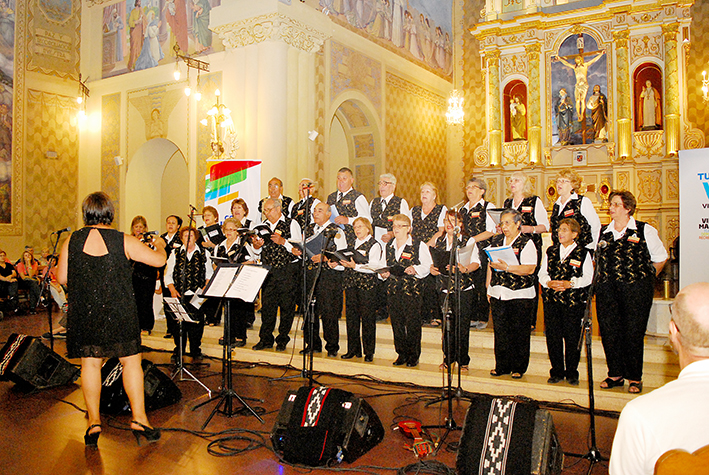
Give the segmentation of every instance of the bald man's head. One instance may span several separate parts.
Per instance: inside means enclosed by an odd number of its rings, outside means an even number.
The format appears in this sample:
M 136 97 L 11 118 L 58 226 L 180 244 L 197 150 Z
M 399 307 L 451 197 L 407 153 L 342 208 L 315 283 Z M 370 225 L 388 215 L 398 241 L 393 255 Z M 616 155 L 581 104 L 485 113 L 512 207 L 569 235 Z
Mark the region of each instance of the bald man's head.
M 678 331 L 681 345 L 694 355 L 704 357 L 709 357 L 709 283 L 703 282 L 689 285 L 678 293 L 672 306 L 672 318 Z

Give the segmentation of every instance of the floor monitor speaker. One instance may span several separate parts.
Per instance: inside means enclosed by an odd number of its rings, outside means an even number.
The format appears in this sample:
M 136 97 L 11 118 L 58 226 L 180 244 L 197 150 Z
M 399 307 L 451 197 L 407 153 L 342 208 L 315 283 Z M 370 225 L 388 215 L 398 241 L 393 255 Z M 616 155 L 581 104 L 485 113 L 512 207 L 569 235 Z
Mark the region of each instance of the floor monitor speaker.
M 321 466 L 343 461 L 352 462 L 381 442 L 384 437 L 384 429 L 380 420 L 373 408 L 364 400 L 346 391 L 323 387 L 315 388 L 303 387 L 296 391 L 289 391 L 284 401 L 271 434 L 271 439 L 275 450 L 286 462 L 311 466 Z
M 489 396 L 481 396 L 473 399 L 467 413 L 461 437 L 456 463 L 457 474 L 463 475 L 483 473 L 512 475 L 523 474 L 545 475 L 560 474 L 563 466 L 563 455 L 550 412 L 539 408 L 534 404 L 507 398 L 496 398 Z
M 144 387 L 146 412 L 171 405 L 179 401 L 182 396 L 181 391 L 171 379 L 149 360 L 143 359 L 142 364 L 144 375 Z M 102 368 L 102 385 L 100 411 L 105 414 L 126 414 L 130 412 L 129 401 L 124 389 L 122 379 L 123 368 L 118 358 L 111 358 L 105 362 Z
M 29 386 L 40 389 L 64 385 L 74 382 L 79 376 L 80 370 L 41 342 L 38 338 L 19 334 L 12 334 L 0 351 L 0 380 L 11 380 L 20 385 Z

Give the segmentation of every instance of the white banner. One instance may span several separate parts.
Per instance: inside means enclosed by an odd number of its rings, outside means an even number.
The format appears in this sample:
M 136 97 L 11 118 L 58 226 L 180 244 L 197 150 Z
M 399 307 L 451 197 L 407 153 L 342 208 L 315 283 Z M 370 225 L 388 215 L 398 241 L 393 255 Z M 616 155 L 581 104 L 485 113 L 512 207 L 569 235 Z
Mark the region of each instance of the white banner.
M 679 152 L 679 159 L 680 217 L 680 289 L 696 282 L 709 281 L 709 215 L 709 149 L 683 150 Z

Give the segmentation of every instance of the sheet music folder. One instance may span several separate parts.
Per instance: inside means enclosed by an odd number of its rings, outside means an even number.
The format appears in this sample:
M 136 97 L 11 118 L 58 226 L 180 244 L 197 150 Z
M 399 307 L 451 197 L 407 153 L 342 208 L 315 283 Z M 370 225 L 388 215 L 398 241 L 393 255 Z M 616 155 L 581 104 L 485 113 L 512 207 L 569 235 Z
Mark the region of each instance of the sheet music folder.
M 268 267 L 260 265 L 254 265 L 232 264 L 226 263 L 218 266 L 204 291 L 200 295 L 205 297 L 230 298 L 237 298 L 247 302 L 253 303 L 269 272 Z

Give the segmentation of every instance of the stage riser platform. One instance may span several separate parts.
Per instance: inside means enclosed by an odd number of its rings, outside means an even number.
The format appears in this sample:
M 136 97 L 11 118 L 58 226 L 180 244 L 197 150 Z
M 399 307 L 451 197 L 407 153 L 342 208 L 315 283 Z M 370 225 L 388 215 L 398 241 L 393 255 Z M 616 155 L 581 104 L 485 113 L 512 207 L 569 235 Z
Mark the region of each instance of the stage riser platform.
M 470 330 L 470 363 L 468 372 L 462 374 L 462 388 L 467 391 L 501 395 L 522 395 L 542 401 L 575 403 L 588 408 L 585 348 L 579 368 L 581 375 L 579 386 L 572 386 L 564 382 L 553 385 L 546 383 L 550 367 L 544 334 L 535 332 L 531 336 L 531 353 L 529 369 L 522 379 L 514 380 L 509 376 L 494 378 L 488 374 L 494 366 L 494 334 L 491 328 L 482 331 Z M 340 333 L 340 351 L 337 358 L 327 357 L 325 352 L 315 354 L 314 370 L 348 375 L 367 375 L 373 378 L 389 381 L 406 382 L 435 387 L 444 386 L 446 373 L 438 367 L 444 359 L 441 345 L 442 329 L 426 327 L 422 328 L 422 352 L 418 368 L 394 367 L 391 363 L 396 359 L 391 328 L 389 322 L 378 322 L 377 327 L 377 344 L 374 362 L 366 364 L 361 357 L 343 361 L 339 356 L 347 351 L 345 320 L 339 321 Z M 277 352 L 273 349 L 258 351 L 250 349 L 258 340 L 260 317 L 258 313 L 254 328 L 248 330 L 247 346 L 233 349 L 234 361 L 265 362 L 278 365 L 290 365 L 302 369 L 303 358 L 298 352 L 303 346 L 299 320 L 298 331 L 291 330 L 291 339 L 286 352 Z M 679 371 L 677 359 L 663 338 L 647 337 L 645 346 L 644 393 L 676 378 Z M 601 391 L 597 384 L 606 377 L 606 367 L 602 346 L 599 337 L 593 337 L 592 350 L 595 387 L 595 404 L 598 409 L 620 411 L 634 396 L 627 393 L 627 387 Z M 206 327 L 201 351 L 210 356 L 221 358 L 223 348 L 217 344 L 223 333 L 222 326 Z M 165 320 L 158 320 L 152 335 L 143 337 L 143 345 L 153 348 L 171 350 L 175 347 L 172 340 L 164 339 Z

